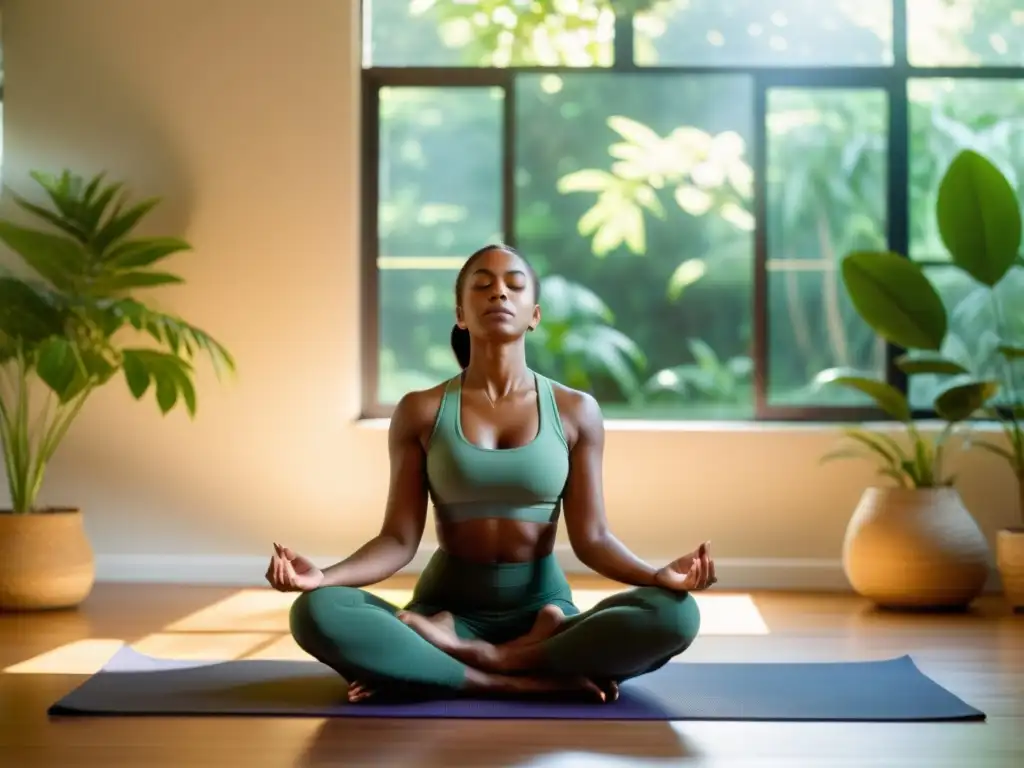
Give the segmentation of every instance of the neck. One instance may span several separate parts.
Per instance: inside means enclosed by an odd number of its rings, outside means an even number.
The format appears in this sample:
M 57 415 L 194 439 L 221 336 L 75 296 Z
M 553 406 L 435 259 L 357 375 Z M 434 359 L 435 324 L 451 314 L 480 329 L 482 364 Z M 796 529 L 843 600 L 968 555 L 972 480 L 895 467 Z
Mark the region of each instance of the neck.
M 490 397 L 495 398 L 506 396 L 516 389 L 531 386 L 530 371 L 526 363 L 525 346 L 521 341 L 514 344 L 486 345 L 475 343 L 472 347 L 469 366 L 465 370 L 465 381 L 467 385 L 484 388 Z

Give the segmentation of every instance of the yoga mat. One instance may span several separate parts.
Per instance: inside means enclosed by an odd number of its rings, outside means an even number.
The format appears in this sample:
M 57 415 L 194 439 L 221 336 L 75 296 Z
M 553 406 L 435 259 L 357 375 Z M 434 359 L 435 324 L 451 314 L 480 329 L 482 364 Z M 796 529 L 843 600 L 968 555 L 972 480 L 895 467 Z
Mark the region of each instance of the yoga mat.
M 618 701 L 608 704 L 531 700 L 458 699 L 388 703 L 346 703 L 344 680 L 316 661 L 241 660 L 237 661 L 181 661 L 145 656 L 124 645 L 108 662 L 102 670 L 48 709 L 51 715 L 93 716 L 100 715 L 224 715 L 336 717 L 643 720 L 880 721 L 981 720 L 986 716 L 920 672 L 909 656 L 880 661 L 833 663 L 669 663 L 657 671 L 622 683 Z

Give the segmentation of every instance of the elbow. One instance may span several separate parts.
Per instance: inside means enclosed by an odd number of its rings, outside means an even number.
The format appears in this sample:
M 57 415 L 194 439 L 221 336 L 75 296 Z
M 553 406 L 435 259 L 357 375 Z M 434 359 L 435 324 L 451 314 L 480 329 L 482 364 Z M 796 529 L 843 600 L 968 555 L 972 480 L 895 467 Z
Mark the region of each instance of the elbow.
M 601 560 L 601 553 L 606 550 L 607 538 L 607 531 L 597 531 L 574 537 L 571 542 L 572 549 L 577 559 L 585 566 L 594 568 L 595 564 Z

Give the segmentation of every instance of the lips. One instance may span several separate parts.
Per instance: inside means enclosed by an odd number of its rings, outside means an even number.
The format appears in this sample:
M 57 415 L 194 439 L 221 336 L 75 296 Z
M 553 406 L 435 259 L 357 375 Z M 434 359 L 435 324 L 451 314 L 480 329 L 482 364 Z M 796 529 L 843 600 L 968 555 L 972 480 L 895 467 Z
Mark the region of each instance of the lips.
M 485 316 L 499 315 L 511 317 L 514 315 L 510 310 L 502 308 L 503 309 L 492 309 L 485 312 Z

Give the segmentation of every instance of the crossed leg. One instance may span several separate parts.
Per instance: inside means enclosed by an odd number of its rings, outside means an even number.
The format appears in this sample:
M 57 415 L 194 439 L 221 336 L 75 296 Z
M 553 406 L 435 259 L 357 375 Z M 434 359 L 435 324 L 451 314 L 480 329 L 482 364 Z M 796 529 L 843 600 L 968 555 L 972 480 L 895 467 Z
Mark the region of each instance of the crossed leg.
M 313 657 L 332 668 L 350 683 L 349 698 L 354 701 L 363 700 L 380 689 L 431 691 L 443 693 L 472 693 L 488 695 L 573 694 L 600 700 L 605 696 L 599 687 L 583 675 L 539 674 L 520 675 L 481 670 L 453 657 L 398 618 L 399 608 L 361 589 L 342 587 L 328 587 L 301 594 L 293 603 L 290 614 L 291 632 L 299 646 Z M 440 617 L 429 624 L 454 631 L 454 619 Z
M 617 682 L 657 669 L 690 646 L 699 632 L 701 614 L 692 596 L 655 587 L 641 587 L 609 596 L 587 612 L 565 618 L 557 606 L 548 605 L 541 612 L 529 634 L 510 643 L 492 644 L 479 639 L 459 637 L 445 615 L 438 619 L 410 614 L 400 614 L 399 618 L 430 643 L 452 657 L 474 668 L 490 672 L 515 675 L 524 673 L 566 675 L 581 675 L 591 680 Z

